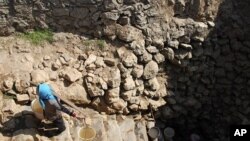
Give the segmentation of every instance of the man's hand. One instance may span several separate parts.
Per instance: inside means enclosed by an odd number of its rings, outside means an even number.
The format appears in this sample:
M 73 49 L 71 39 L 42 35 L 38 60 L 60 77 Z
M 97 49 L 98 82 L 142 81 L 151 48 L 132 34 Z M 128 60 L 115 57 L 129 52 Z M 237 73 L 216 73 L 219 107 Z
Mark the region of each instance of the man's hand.
M 76 118 L 77 116 L 75 112 L 73 111 L 71 114 L 72 117 Z
M 86 117 L 85 116 L 78 113 L 77 115 L 77 113 L 73 111 L 71 114 L 72 117 L 79 119 L 85 119 Z

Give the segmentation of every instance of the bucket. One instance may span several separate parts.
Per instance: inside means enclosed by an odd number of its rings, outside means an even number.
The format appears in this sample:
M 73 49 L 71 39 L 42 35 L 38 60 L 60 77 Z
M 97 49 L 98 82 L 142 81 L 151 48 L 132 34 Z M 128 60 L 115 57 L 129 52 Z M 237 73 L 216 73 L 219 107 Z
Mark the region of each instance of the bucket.
M 38 99 L 34 99 L 31 103 L 31 108 L 35 115 L 38 119 L 43 120 L 44 119 L 43 110 Z
M 164 136 L 166 141 L 169 141 L 173 139 L 171 138 L 173 138 L 175 134 L 175 130 L 173 128 L 169 127 L 168 127 L 164 129 Z
M 149 129 L 148 134 L 151 139 L 155 139 L 159 137 L 160 137 L 160 129 L 156 127 L 153 127 Z
M 80 128 L 79 132 L 78 133 L 79 138 L 84 141 L 91 141 L 95 138 L 96 134 L 96 132 L 93 128 L 89 127 L 83 127 L 85 128 Z

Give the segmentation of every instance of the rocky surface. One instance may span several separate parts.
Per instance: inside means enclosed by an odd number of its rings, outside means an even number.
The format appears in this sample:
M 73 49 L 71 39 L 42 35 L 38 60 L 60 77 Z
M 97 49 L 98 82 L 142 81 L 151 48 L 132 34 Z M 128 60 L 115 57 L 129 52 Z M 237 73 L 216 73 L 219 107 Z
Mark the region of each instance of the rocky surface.
M 22 1 L 8 2 L 0 0 L 0 26 L 0 35 L 8 35 L 15 31 L 26 31 L 35 27 L 45 28 L 49 27 L 57 31 L 66 31 L 72 33 L 57 33 L 54 37 L 55 41 L 52 45 L 48 44 L 33 49 L 30 44 L 21 41 L 2 39 L 0 46 L 0 61 L 1 91 L 10 98 L 15 97 L 17 101 L 10 100 L 6 102 L 15 107 L 17 103 L 23 105 L 34 98 L 34 87 L 29 82 L 37 83 L 42 82 L 56 83 L 59 92 L 77 104 L 92 107 L 100 113 L 113 114 L 133 115 L 134 119 L 147 119 L 147 125 L 151 123 L 150 108 L 151 106 L 157 120 L 156 124 L 162 131 L 165 127 L 172 126 L 176 131 L 175 140 L 183 140 L 194 136 L 203 140 L 228 140 L 228 125 L 235 124 L 249 124 L 249 114 L 249 57 L 249 1 L 220 0 L 214 1 L 190 0 L 131 0 L 125 1 L 107 0 L 77 1 L 77 2 L 68 1 L 47 3 L 47 1 L 37 1 L 33 4 Z M 89 50 L 80 42 L 86 38 L 81 34 L 87 34 L 99 38 L 104 38 L 112 42 L 103 52 L 94 47 Z M 132 130 L 140 125 L 134 125 L 133 120 L 127 120 L 129 127 L 122 122 L 111 119 L 106 123 L 102 124 L 102 119 L 97 118 L 96 125 L 100 123 L 100 129 L 107 128 L 111 131 L 124 127 L 121 131 Z M 146 140 L 144 135 L 137 136 L 145 129 L 139 129 L 137 134 L 117 135 L 108 132 L 106 137 L 100 134 L 99 139 L 107 140 L 114 135 L 118 140 L 127 140 L 129 136 L 133 140 Z M 16 113 L 5 102 L 2 102 L 4 115 L 3 121 L 6 121 L 5 115 Z M 64 93 L 59 91 L 69 90 Z M 33 136 L 27 136 L 28 140 Z

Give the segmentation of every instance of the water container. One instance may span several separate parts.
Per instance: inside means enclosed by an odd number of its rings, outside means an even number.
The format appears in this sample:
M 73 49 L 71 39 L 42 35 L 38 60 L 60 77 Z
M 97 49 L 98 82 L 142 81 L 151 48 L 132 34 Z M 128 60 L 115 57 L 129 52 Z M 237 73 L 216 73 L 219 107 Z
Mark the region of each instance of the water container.
M 170 127 L 168 127 L 164 129 L 164 137 L 166 141 L 172 141 L 173 136 L 174 138 L 175 133 L 174 129 Z
M 31 103 L 31 108 L 35 115 L 38 119 L 43 120 L 44 119 L 43 110 L 38 99 L 34 99 Z
M 159 136 L 160 138 L 160 129 L 156 127 L 153 127 L 149 129 L 148 133 L 149 137 L 153 140 L 158 138 Z
M 96 132 L 93 128 L 89 127 L 83 127 L 85 128 L 80 128 L 79 132 L 78 133 L 79 138 L 84 141 L 91 141 L 95 138 L 96 134 Z

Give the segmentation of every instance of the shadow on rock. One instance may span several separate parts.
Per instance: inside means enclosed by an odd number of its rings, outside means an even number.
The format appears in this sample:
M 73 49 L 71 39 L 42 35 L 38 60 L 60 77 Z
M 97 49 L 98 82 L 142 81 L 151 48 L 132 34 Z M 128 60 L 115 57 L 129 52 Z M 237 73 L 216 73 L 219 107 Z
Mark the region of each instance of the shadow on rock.
M 3 123 L 1 129 L 0 127 L 0 131 L 3 135 L 4 136 L 11 137 L 18 140 L 25 140 L 30 138 L 33 139 L 38 139 L 40 135 L 41 136 L 51 137 L 55 136 L 59 134 L 53 124 L 50 124 L 42 122 L 38 119 L 35 116 L 33 112 L 29 111 L 23 111 L 21 112 L 16 114 L 12 117 L 6 117 L 9 119 Z

